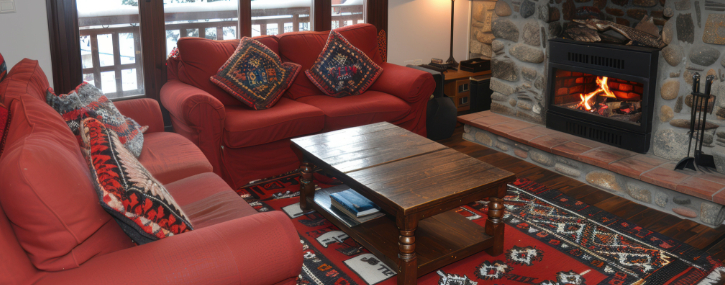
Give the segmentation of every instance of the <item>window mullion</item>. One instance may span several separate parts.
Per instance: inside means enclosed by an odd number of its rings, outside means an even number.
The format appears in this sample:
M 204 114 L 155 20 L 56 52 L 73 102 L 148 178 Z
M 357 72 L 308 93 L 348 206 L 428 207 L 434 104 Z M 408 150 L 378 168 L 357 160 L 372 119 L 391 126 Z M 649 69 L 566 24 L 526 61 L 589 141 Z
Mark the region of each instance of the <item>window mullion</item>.
M 166 82 L 165 53 L 165 38 L 166 38 L 164 17 L 163 0 L 151 1 L 138 0 L 141 31 L 141 35 L 145 89 L 146 97 L 152 98 L 158 100 L 161 87 Z
M 252 23 L 251 19 L 252 15 L 251 8 L 251 0 L 239 0 L 239 38 L 246 37 L 244 36 L 251 37 L 252 35 Z
M 314 17 L 314 27 L 313 27 L 315 31 L 326 31 L 331 30 L 332 25 L 331 20 L 332 22 L 331 11 L 332 7 L 331 0 L 313 0 L 312 16 Z

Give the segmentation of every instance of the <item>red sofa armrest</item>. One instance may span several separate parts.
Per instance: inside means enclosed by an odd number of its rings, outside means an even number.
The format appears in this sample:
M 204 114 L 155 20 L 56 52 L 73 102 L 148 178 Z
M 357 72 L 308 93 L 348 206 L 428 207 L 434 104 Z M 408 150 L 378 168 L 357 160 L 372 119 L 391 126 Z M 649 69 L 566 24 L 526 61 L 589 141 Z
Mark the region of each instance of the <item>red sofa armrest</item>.
M 288 281 L 298 276 L 302 268 L 303 254 L 299 237 L 290 219 L 283 212 L 275 211 L 256 214 L 207 227 L 139 246 L 96 257 L 75 269 L 45 274 L 36 284 L 273 284 Z
M 172 80 L 165 83 L 160 92 L 160 98 L 163 105 L 169 112 L 172 119 L 172 123 L 177 133 L 182 134 L 196 144 L 203 152 L 214 168 L 214 172 L 221 176 L 221 146 L 225 117 L 226 117 L 224 105 L 217 99 L 204 90 L 181 82 L 177 80 Z
M 143 98 L 141 99 L 134 99 L 114 102 L 114 104 L 119 111 L 124 115 L 133 119 L 142 126 L 147 126 L 150 128 L 145 132 L 149 133 L 156 132 L 164 132 L 164 125 L 159 103 L 155 100 L 148 98 Z
M 434 78 L 430 73 L 390 63 L 384 63 L 380 64 L 384 71 L 370 89 L 370 90 L 382 92 L 393 95 L 409 103 L 414 103 L 423 100 L 428 100 L 435 89 L 436 85 Z

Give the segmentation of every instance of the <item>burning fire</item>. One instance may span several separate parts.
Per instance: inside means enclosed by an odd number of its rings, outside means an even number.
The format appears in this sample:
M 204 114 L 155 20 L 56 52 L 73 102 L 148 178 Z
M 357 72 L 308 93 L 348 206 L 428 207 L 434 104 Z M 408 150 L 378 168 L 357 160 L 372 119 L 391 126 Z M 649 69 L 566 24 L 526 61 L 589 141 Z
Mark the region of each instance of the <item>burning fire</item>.
M 576 106 L 579 108 L 583 108 L 588 111 L 593 110 L 589 102 L 592 98 L 598 94 L 603 92 L 605 97 L 616 98 L 616 97 L 612 91 L 610 91 L 608 84 L 608 77 L 599 77 L 599 75 L 596 79 L 596 83 L 600 86 L 598 89 L 590 93 L 586 94 L 580 94 L 581 102 Z

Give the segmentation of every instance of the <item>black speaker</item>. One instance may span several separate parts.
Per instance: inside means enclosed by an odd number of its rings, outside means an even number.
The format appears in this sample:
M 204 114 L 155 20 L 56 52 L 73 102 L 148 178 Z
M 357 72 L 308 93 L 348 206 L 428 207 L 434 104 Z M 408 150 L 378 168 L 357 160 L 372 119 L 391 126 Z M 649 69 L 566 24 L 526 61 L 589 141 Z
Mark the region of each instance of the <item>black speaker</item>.
M 470 77 L 471 84 L 470 101 L 470 113 L 476 112 L 485 111 L 490 109 L 491 101 L 491 96 L 493 92 L 490 88 L 490 75 L 483 75 L 483 76 Z
M 449 138 L 452 136 L 457 122 L 457 109 L 452 98 L 448 97 L 444 94 L 444 76 L 440 72 L 420 66 L 408 65 L 408 67 L 428 72 L 432 74 L 436 84 L 436 88 L 431 98 L 428 102 L 427 109 L 426 128 L 427 126 L 427 138 L 434 140 L 439 140 Z
M 452 136 L 457 122 L 457 109 L 454 104 L 453 100 L 450 97 L 444 96 L 430 99 L 427 106 L 427 137 L 432 140 L 439 140 L 449 138 Z

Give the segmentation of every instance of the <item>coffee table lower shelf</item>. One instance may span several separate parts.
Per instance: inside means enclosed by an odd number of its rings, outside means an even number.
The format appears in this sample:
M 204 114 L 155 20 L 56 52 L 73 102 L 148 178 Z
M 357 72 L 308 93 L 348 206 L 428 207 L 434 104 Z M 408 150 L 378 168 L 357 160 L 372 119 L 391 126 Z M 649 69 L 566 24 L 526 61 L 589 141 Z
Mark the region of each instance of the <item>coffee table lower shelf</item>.
M 485 233 L 485 228 L 469 220 L 465 217 L 452 210 L 421 220 L 415 233 L 415 242 L 418 268 L 417 276 L 421 276 L 486 249 L 493 245 L 493 238 Z M 318 212 L 352 238 L 369 250 L 377 257 L 392 269 L 398 271 L 399 233 L 394 216 L 390 215 L 373 220 L 367 222 L 351 228 L 327 211 L 321 204 L 330 204 L 329 191 L 316 191 L 312 207 Z

